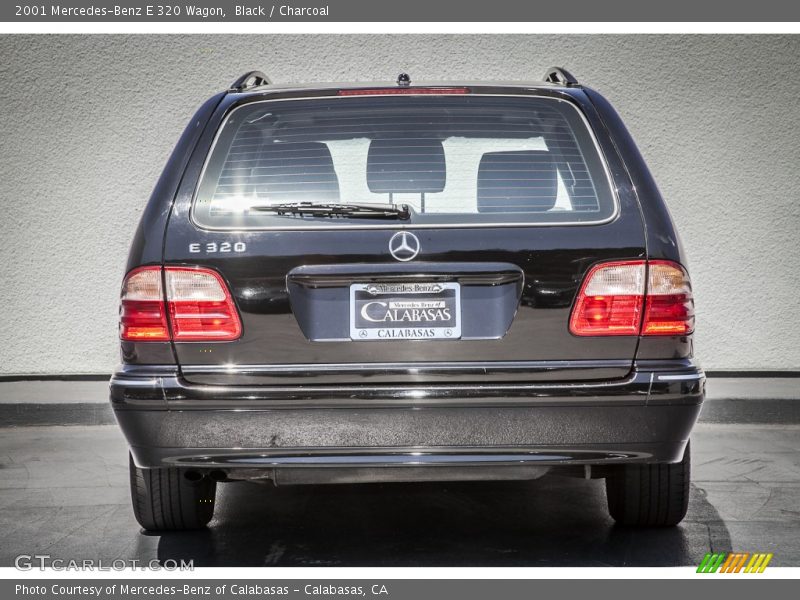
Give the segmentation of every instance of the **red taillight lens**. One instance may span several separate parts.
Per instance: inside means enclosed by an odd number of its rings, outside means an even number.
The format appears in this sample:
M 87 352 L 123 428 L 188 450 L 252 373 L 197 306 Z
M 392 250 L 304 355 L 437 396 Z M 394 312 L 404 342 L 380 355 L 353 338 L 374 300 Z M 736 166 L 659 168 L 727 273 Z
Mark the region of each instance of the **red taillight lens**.
M 122 340 L 139 341 L 166 341 L 170 339 L 163 299 L 161 273 L 161 267 L 143 267 L 131 271 L 124 281 L 121 294 L 120 319 L 120 336 Z
M 169 314 L 175 341 L 223 341 L 237 339 L 241 334 L 241 324 L 231 296 L 224 281 L 218 273 L 207 269 L 174 267 L 166 267 L 166 279 Z
M 460 87 L 452 88 L 446 88 L 440 87 L 438 88 L 389 88 L 367 89 L 343 89 L 338 92 L 339 97 L 340 96 L 404 95 L 460 95 L 469 93 L 469 89 Z
M 570 321 L 570 330 L 573 334 L 583 336 L 637 335 L 639 331 L 643 301 L 645 274 L 644 261 L 607 263 L 595 266 L 589 272 L 579 293 Z
M 643 335 L 681 335 L 691 333 L 694 328 L 694 304 L 690 280 L 685 270 L 677 264 L 666 261 L 650 261 L 648 271 L 648 285 L 643 330 Z
M 574 335 L 587 336 L 641 335 L 679 335 L 692 333 L 694 324 L 694 309 L 690 281 L 687 273 L 680 265 L 667 261 L 625 261 L 600 264 L 592 268 L 587 275 L 579 293 L 570 320 L 569 329 Z
M 232 298 L 225 283 L 219 274 L 209 269 L 184 267 L 166 267 L 163 272 L 167 290 L 165 295 L 162 286 L 162 269 L 158 267 L 143 267 L 133 271 L 127 276 L 123 285 L 120 315 L 120 336 L 122 340 L 137 341 L 226 341 L 238 339 L 242 331 L 241 323 Z M 167 322 L 167 316 L 171 325 L 172 339 Z

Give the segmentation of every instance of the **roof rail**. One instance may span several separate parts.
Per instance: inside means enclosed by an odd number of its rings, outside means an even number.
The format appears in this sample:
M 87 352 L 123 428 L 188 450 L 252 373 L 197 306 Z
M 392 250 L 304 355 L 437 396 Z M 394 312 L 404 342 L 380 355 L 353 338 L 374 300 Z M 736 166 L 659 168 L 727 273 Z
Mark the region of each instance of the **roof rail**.
M 229 89 L 230 92 L 241 92 L 264 85 L 269 85 L 271 82 L 267 76 L 261 71 L 248 71 L 232 83 Z
M 561 67 L 551 67 L 546 72 L 543 78 L 545 82 L 569 86 L 575 86 L 580 85 L 576 78 L 568 71 Z

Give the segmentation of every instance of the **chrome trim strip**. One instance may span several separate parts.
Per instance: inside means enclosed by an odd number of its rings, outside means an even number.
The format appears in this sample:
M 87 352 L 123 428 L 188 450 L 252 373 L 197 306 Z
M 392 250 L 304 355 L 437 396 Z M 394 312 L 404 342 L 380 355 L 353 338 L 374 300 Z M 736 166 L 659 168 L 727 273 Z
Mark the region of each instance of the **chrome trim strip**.
M 702 372 L 692 374 L 678 375 L 657 375 L 658 381 L 690 381 L 704 379 L 706 375 Z
M 276 386 L 247 385 L 235 386 L 220 384 L 207 384 L 188 382 L 178 378 L 163 381 L 166 388 L 176 387 L 183 390 L 195 389 L 211 395 L 235 392 L 245 394 L 251 392 L 274 397 L 290 395 L 303 397 L 327 395 L 344 396 L 351 398 L 372 398 L 377 395 L 389 394 L 398 397 L 417 399 L 451 393 L 459 394 L 459 398 L 507 393 L 523 395 L 529 392 L 537 392 L 553 390 L 615 390 L 636 383 L 648 384 L 652 374 L 643 375 L 635 371 L 620 379 L 596 381 L 553 382 L 543 381 L 531 383 L 461 383 L 452 385 L 432 383 L 428 384 L 424 383 L 401 385 L 386 384 L 354 385 Z
M 326 99 L 337 99 L 344 100 L 361 98 L 365 96 L 315 96 L 269 99 L 245 103 L 234 107 L 224 118 L 216 133 L 203 165 L 192 195 L 189 217 L 191 223 L 200 230 L 209 231 L 327 231 L 350 230 L 378 230 L 397 231 L 419 229 L 445 229 L 515 227 L 587 226 L 606 224 L 616 219 L 620 213 L 620 202 L 617 189 L 612 178 L 606 155 L 600 146 L 594 130 L 584 113 L 574 102 L 567 99 L 538 94 L 498 94 L 476 93 L 469 96 L 500 97 L 518 98 L 522 97 L 547 99 L 568 104 L 577 112 L 586 127 L 595 148 L 602 163 L 614 205 L 614 210 L 610 216 L 604 219 L 591 221 L 571 221 L 544 223 L 495 223 L 411 224 L 347 225 L 295 226 L 235 227 L 215 227 L 199 223 L 195 218 L 195 208 L 200 184 L 203 180 L 210 159 L 225 125 L 233 113 L 244 107 L 262 103 Z
M 127 388 L 137 388 L 156 389 L 162 387 L 162 381 L 160 377 L 148 378 L 120 376 L 116 375 L 110 379 L 110 384 L 114 386 L 119 386 Z
M 227 367 L 218 365 L 184 365 L 180 368 L 184 374 L 210 374 L 214 373 L 227 374 L 275 374 L 304 372 L 311 373 L 337 373 L 385 371 L 407 371 L 424 372 L 441 370 L 450 371 L 478 371 L 483 373 L 498 370 L 537 370 L 541 371 L 580 370 L 596 368 L 631 368 L 632 360 L 608 360 L 604 361 L 499 361 L 485 362 L 481 361 L 404 363 L 318 363 L 314 364 L 292 363 L 273 365 L 232 365 Z

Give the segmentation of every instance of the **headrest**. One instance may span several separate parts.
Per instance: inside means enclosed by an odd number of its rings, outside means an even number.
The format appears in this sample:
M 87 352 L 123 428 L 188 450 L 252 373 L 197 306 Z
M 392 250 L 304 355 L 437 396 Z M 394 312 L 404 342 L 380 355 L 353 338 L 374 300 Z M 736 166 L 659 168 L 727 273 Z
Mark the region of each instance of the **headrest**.
M 444 150 L 441 141 L 434 139 L 408 138 L 398 138 L 394 139 L 376 139 L 370 143 L 367 162 L 367 181 L 370 191 L 374 193 L 434 193 L 444 190 L 446 179 L 446 171 Z
M 477 199 L 478 212 L 544 212 L 554 207 L 557 197 L 557 171 L 549 151 L 517 151 L 484 153 L 479 164 Z
M 304 201 L 323 202 L 339 202 L 339 185 L 331 154 L 327 144 L 318 142 L 276 142 L 266 144 L 261 147 L 250 175 L 257 195 L 275 202 L 300 202 Z M 235 146 L 231 151 L 236 152 Z

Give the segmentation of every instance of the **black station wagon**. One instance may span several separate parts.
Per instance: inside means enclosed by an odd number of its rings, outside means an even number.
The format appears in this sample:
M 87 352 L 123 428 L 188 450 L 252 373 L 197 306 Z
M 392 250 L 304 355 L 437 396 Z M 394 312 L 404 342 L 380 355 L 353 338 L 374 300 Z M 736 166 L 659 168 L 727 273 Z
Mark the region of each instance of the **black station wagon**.
M 609 102 L 562 69 L 552 68 L 541 83 L 413 83 L 406 74 L 393 83 L 276 87 L 261 72 L 249 72 L 200 108 L 181 137 L 151 197 L 133 241 L 121 294 L 120 328 L 122 363 L 111 381 L 111 402 L 130 447 L 131 488 L 136 519 L 147 530 L 195 529 L 211 521 L 218 482 L 261 480 L 280 485 L 333 483 L 477 480 L 532 480 L 549 473 L 605 479 L 610 516 L 626 525 L 675 525 L 685 516 L 689 491 L 689 437 L 704 398 L 705 376 L 693 357 L 694 307 L 686 260 L 666 206 L 632 138 Z

